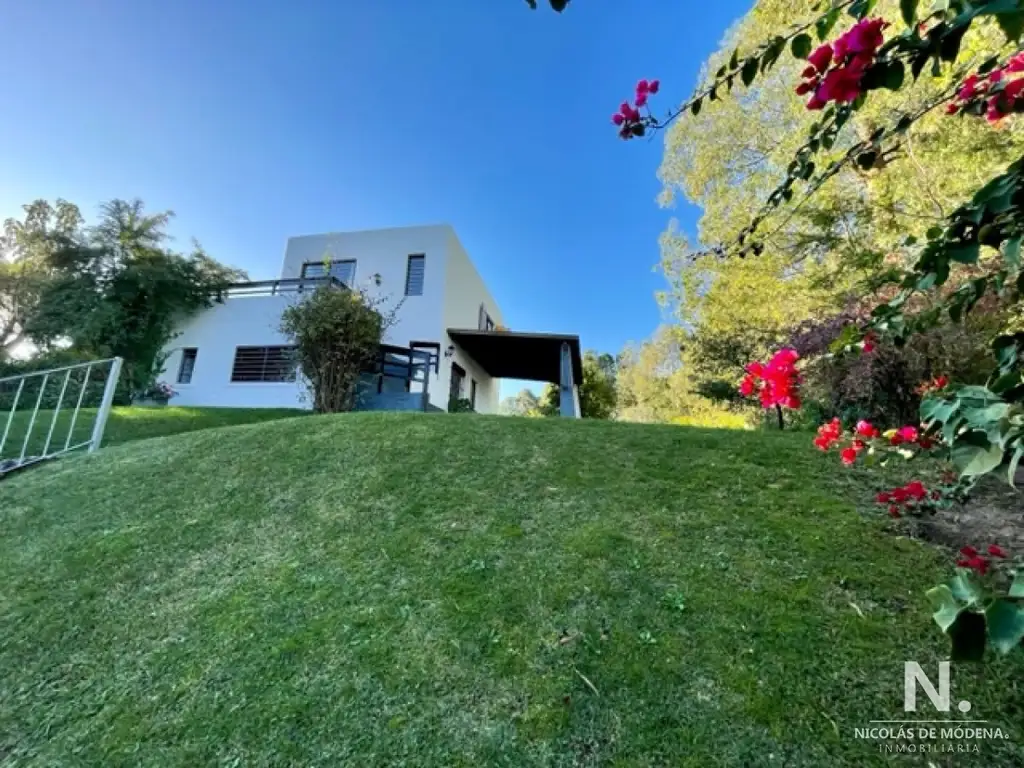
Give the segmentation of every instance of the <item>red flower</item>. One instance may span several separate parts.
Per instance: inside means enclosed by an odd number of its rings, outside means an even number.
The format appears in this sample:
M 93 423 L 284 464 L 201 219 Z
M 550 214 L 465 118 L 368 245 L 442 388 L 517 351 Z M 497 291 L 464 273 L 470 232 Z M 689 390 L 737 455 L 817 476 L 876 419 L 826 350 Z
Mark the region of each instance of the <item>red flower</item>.
M 977 557 L 979 553 L 973 546 L 967 546 L 964 547 L 959 550 L 960 554 L 966 558 L 970 558 Z
M 864 70 L 851 65 L 843 68 L 830 71 L 825 77 L 816 94 L 825 101 L 835 101 L 841 103 L 851 103 L 862 93 L 860 85 Z
M 645 94 L 649 92 L 649 82 L 645 79 L 640 79 L 636 85 L 636 94 Z
M 797 95 L 805 95 L 810 92 L 815 88 L 814 84 L 810 82 L 802 82 L 796 87 L 795 91 Z
M 889 515 L 894 518 L 898 518 L 902 515 L 900 515 L 899 507 L 895 505 L 891 505 L 888 510 Z
M 764 372 L 764 367 L 762 363 L 754 361 L 748 364 L 745 369 L 751 375 L 759 378 L 763 376 Z
M 816 92 L 807 103 L 805 107 L 809 110 L 819 110 L 823 109 L 827 102 L 818 95 Z
M 862 350 L 865 353 L 870 353 L 874 351 L 876 345 L 877 339 L 874 333 L 870 332 L 863 337 Z
M 831 63 L 833 56 L 833 47 L 826 43 L 818 48 L 808 56 L 808 61 L 811 66 L 804 70 L 803 76 L 808 77 L 812 76 L 816 73 L 824 73 Z
M 995 557 L 1001 558 L 1005 558 L 1008 556 L 1005 550 L 997 545 L 993 544 L 988 547 L 988 553 Z
M 923 501 L 927 496 L 927 491 L 919 480 L 914 480 L 907 484 L 904 488 L 910 497 L 917 501 Z
M 934 383 L 936 389 L 944 389 L 948 385 L 949 381 L 948 377 L 944 376 L 939 376 L 935 378 Z
M 987 571 L 990 565 L 988 560 L 982 556 L 977 556 L 967 559 L 967 567 L 977 571 L 980 575 L 984 575 Z
M 947 105 L 945 110 L 947 115 L 952 115 L 957 113 L 959 109 L 956 104 L 951 103 Z
M 640 93 L 636 96 L 635 103 L 637 107 L 643 107 L 647 102 L 647 92 L 643 93 Z
M 835 417 L 832 421 L 820 426 L 817 432 L 817 436 L 814 440 L 814 444 L 820 449 L 827 452 L 831 447 L 841 439 L 842 433 L 842 428 L 840 420 Z
M 849 466 L 853 465 L 855 463 L 858 453 L 855 448 L 850 447 L 842 450 L 840 453 L 841 460 L 844 465 Z
M 1017 73 L 1024 72 L 1024 53 L 1019 53 L 1010 59 L 1005 69 L 1011 73 Z
M 880 433 L 879 429 L 875 427 L 869 422 L 865 420 L 861 420 L 857 422 L 855 429 L 856 434 L 870 439 L 879 437 Z
M 877 494 L 876 499 L 876 503 L 888 504 L 892 499 L 892 493 L 884 491 Z
M 918 432 L 917 428 L 908 425 L 901 428 L 894 433 L 890 439 L 890 445 L 897 446 L 906 443 L 913 443 L 917 441 L 918 437 Z
M 741 394 L 745 397 L 752 395 L 755 390 L 755 378 L 751 375 L 746 375 L 742 381 L 739 390 Z
M 909 498 L 909 494 L 905 488 L 900 487 L 892 490 L 893 501 L 900 504 L 905 503 Z
M 657 94 L 659 90 L 660 86 L 660 81 L 657 79 L 650 81 L 648 85 L 648 92 L 651 94 Z
M 616 125 L 622 125 L 625 120 L 624 114 L 617 113 L 612 116 L 612 122 Z
M 956 566 L 962 568 L 970 568 L 970 561 L 966 559 L 958 559 L 956 562 Z
M 862 440 L 858 438 L 854 438 L 850 446 L 858 453 L 866 448 L 867 444 Z

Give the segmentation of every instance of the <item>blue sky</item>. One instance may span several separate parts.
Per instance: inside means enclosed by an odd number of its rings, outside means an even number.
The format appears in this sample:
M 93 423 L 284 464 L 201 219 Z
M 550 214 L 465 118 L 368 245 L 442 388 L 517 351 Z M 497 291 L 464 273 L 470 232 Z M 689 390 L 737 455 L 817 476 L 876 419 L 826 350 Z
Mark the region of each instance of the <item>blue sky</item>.
M 664 283 L 652 269 L 659 257 L 658 236 L 673 215 L 692 233 L 698 212 L 689 206 L 665 211 L 656 205 L 661 140 L 620 142 L 608 118 L 640 77 L 662 79 L 661 108 L 691 92 L 701 64 L 731 24 L 746 11 L 750 0 L 696 2 L 576 0 L 562 16 L 543 6 L 531 13 L 523 0 L 295 0 L 291 2 L 179 0 L 173 3 L 38 0 L 4 4 L 0 16 L 3 43 L 4 117 L 0 122 L 0 218 L 18 214 L 20 205 L 37 197 L 70 199 L 91 216 L 100 200 L 140 196 L 151 210 L 174 209 L 173 231 L 183 249 L 193 235 L 218 259 L 245 269 L 256 279 L 276 276 L 288 235 L 441 222 L 452 223 L 514 330 L 579 333 L 583 346 L 611 352 L 649 335 L 660 321 L 653 295 Z

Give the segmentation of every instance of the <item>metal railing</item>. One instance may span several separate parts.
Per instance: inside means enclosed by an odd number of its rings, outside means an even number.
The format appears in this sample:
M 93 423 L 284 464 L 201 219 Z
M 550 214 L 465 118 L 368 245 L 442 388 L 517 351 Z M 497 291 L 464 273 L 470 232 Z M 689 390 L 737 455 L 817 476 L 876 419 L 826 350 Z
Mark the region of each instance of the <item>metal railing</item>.
M 84 448 L 91 452 L 100 448 L 124 360 L 117 357 L 0 378 L 0 413 L 6 410 L 6 418 L 0 417 L 0 475 Z M 94 415 L 90 429 L 87 418 L 94 409 Z
M 329 287 L 339 289 L 347 289 L 345 283 L 332 276 L 311 278 L 294 278 L 236 283 L 228 285 L 222 296 L 229 297 L 254 296 L 270 296 L 295 293 L 311 292 L 321 287 Z

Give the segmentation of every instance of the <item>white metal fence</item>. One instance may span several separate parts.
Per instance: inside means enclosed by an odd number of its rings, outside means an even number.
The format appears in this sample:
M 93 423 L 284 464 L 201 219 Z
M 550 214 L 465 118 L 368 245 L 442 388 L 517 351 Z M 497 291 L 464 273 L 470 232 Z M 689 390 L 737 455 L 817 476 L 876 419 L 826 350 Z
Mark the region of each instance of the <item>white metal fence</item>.
M 83 448 L 94 451 L 100 447 L 121 371 L 122 358 L 117 357 L 0 378 L 0 414 L 6 412 L 6 418 L 0 417 L 0 475 Z

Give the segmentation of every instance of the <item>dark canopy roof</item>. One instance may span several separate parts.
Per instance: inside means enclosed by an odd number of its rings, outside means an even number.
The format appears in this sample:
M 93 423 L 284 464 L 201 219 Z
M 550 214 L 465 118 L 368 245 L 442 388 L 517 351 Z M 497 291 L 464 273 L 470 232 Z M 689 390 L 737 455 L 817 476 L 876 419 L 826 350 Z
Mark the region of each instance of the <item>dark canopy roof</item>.
M 448 329 L 448 336 L 464 350 L 490 375 L 497 378 L 510 378 L 560 383 L 561 373 L 561 348 L 563 343 L 569 344 L 572 361 L 574 381 L 578 387 L 582 380 L 582 363 L 578 336 L 572 335 L 523 333 L 503 331 Z

